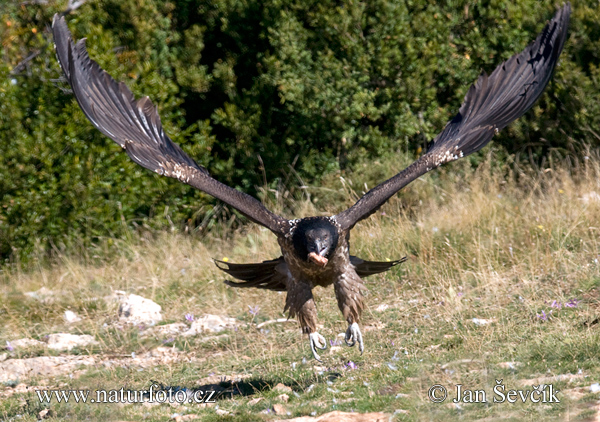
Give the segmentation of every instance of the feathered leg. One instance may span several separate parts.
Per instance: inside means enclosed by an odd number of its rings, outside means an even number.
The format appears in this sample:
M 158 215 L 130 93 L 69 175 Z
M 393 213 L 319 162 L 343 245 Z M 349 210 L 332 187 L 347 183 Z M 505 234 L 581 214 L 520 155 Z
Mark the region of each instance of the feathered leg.
M 310 285 L 307 283 L 295 281 L 290 281 L 287 287 L 287 292 L 286 303 L 284 311 L 289 310 L 289 317 L 297 317 L 303 333 L 308 334 L 312 353 L 316 360 L 321 361 L 320 357 L 316 349 L 326 350 L 326 341 L 324 337 L 316 331 L 317 319 L 317 311 Z
M 351 275 L 348 271 L 334 282 L 334 288 L 339 308 L 349 325 L 345 337 L 346 344 L 351 347 L 358 343 L 361 354 L 364 350 L 364 345 L 361 331 L 358 325 L 363 308 L 363 296 L 361 290 L 365 287 L 360 277 L 353 271 Z

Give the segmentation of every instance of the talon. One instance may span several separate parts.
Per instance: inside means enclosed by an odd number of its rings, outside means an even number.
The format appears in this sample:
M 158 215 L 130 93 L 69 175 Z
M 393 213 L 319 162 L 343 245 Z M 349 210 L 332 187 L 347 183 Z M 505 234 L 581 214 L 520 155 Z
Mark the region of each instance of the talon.
M 350 324 L 346 332 L 345 337 L 345 341 L 348 346 L 352 347 L 358 342 L 359 346 L 359 350 L 362 354 L 364 350 L 364 345 L 361 330 L 356 322 L 351 324 Z
M 327 346 L 325 338 L 320 333 L 314 332 L 309 334 L 309 339 L 312 353 L 314 357 L 317 361 L 322 362 L 320 357 L 316 350 L 317 349 L 326 350 Z

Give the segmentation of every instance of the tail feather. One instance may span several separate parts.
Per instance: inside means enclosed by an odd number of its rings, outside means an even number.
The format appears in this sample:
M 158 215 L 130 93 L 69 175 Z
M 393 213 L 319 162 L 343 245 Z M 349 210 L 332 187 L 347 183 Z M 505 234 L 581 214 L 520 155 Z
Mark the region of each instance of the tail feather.
M 216 260 L 214 260 L 216 266 L 223 271 L 235 278 L 243 281 L 237 282 L 225 280 L 225 284 L 233 287 L 266 289 L 276 291 L 286 291 L 287 287 L 286 281 L 287 279 L 287 266 L 281 256 L 280 258 L 259 263 L 243 264 L 237 264 Z
M 404 257 L 398 260 L 392 261 L 367 261 L 360 258 L 354 256 L 350 256 L 351 263 L 355 268 L 357 275 L 362 278 L 375 274 L 381 273 L 387 271 L 393 267 L 406 261 L 408 257 Z

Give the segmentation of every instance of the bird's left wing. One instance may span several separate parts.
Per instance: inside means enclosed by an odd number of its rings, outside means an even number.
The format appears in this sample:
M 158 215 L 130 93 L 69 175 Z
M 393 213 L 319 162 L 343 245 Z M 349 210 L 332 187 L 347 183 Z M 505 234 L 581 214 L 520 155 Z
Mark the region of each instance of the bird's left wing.
M 134 162 L 161 175 L 171 177 L 205 192 L 230 205 L 253 221 L 266 227 L 276 234 L 283 235 L 289 230 L 289 221 L 265 208 L 257 199 L 219 182 L 211 176 L 207 170 L 192 159 L 164 133 L 157 110 L 147 96 L 136 101 L 132 93 L 124 83 L 118 83 L 94 61 L 90 59 L 85 47 L 85 40 L 80 40 L 75 44 L 64 18 L 56 14 L 53 21 L 53 31 L 58 59 L 67 79 L 82 110 L 94 126 L 121 146 Z
M 494 134 L 525 113 L 540 96 L 549 80 L 567 37 L 567 30 L 571 8 L 568 2 L 554 16 L 534 42 L 499 66 L 489 76 L 483 73 L 469 90 L 457 114 L 434 140 L 426 153 L 403 171 L 372 189 L 356 202 L 353 206 L 334 217 L 343 229 L 348 229 L 374 212 L 399 190 L 423 174 L 448 162 L 464 157 L 481 149 L 491 140 Z

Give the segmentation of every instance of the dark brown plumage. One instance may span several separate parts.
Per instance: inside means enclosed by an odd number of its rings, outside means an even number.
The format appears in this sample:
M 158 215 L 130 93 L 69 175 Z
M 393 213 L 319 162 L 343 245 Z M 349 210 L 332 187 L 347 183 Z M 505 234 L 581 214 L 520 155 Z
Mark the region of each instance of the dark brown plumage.
M 282 252 L 281 258 L 254 264 L 235 264 L 215 260 L 219 268 L 240 281 L 226 283 L 236 287 L 253 287 L 287 292 L 285 307 L 291 317 L 297 317 L 303 332 L 308 333 L 314 357 L 320 359 L 315 348 L 326 348 L 325 338 L 316 332 L 317 314 L 312 292 L 312 287 L 333 285 L 340 310 L 348 323 L 346 342 L 351 346 L 358 342 L 361 353 L 363 349 L 362 335 L 358 325 L 363 307 L 363 277 L 386 271 L 405 260 L 386 262 L 371 262 L 349 255 L 349 233 L 357 222 L 368 217 L 403 187 L 428 171 L 477 151 L 487 144 L 495 133 L 526 112 L 540 96 L 549 80 L 567 37 L 567 28 L 571 9 L 568 2 L 556 14 L 533 43 L 496 68 L 491 75 L 482 74 L 468 92 L 458 113 L 432 142 L 428 151 L 406 169 L 369 191 L 350 208 L 332 217 L 311 217 L 298 220 L 288 220 L 269 211 L 259 201 L 212 178 L 206 169 L 185 154 L 164 132 L 157 111 L 147 96 L 137 101 L 124 83 L 117 83 L 88 56 L 83 39 L 74 43 L 63 17 L 54 16 L 53 29 L 58 59 L 77 100 L 84 113 L 99 130 L 119 144 L 135 162 L 146 168 L 195 187 L 229 204 L 253 221 L 266 227 L 276 235 Z

